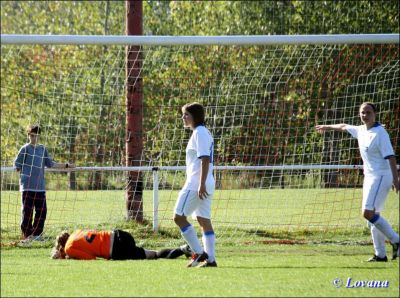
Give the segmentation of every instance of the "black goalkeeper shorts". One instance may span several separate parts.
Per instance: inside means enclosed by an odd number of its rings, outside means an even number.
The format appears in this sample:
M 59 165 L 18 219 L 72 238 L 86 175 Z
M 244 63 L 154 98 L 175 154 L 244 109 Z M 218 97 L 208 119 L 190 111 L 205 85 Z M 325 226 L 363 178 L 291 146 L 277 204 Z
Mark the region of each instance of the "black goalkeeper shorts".
M 135 241 L 133 237 L 130 233 L 120 230 L 113 230 L 114 238 L 113 245 L 111 253 L 111 259 L 116 260 L 137 260 L 146 259 L 146 257 L 144 249 L 136 246 Z

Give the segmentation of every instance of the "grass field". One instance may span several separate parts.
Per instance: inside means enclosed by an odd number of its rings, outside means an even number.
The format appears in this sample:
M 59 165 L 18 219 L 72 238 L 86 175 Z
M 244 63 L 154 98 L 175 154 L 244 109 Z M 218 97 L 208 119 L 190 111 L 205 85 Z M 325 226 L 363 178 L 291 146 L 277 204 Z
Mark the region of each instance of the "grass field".
M 348 237 L 352 235 L 357 238 L 366 229 L 366 225 L 360 214 L 361 196 L 361 189 L 247 189 L 245 190 L 217 190 L 214 196 L 212 208 L 212 217 L 214 226 L 218 233 L 219 240 L 236 242 L 238 238 L 251 240 L 260 235 L 276 231 L 288 235 L 301 231 L 306 233 L 308 238 L 314 233 L 317 239 L 324 240 L 342 235 Z M 45 229 L 45 235 L 52 238 L 63 229 L 73 229 L 77 227 L 104 228 L 110 228 L 124 224 L 125 208 L 124 191 L 47 191 L 48 211 Z M 8 239 L 17 240 L 20 236 L 20 192 L 13 192 L 1 191 L 1 218 L 2 244 Z M 158 219 L 160 229 L 176 231 L 175 226 L 172 220 L 173 210 L 178 191 L 166 191 L 159 191 Z M 394 192 L 390 192 L 383 214 L 391 224 L 398 222 L 399 214 L 399 201 Z M 150 225 L 153 217 L 153 203 L 151 191 L 144 191 L 144 214 Z
M 92 296 L 118 297 L 161 296 L 166 297 L 175 296 L 188 297 L 192 296 L 261 297 L 265 296 L 320 297 L 399 297 L 399 260 L 375 264 L 364 262 L 372 253 L 372 246 L 334 245 L 286 245 L 251 243 L 245 244 L 241 243 L 236 246 L 217 246 L 219 268 L 185 268 L 186 261 L 183 257 L 173 260 L 115 261 L 98 260 L 94 261 L 56 260 L 49 259 L 50 249 L 40 248 L 23 248 L 3 249 L 1 256 L 1 297 L 29 296 L 36 297 L 79 297 Z M 348 278 L 351 278 L 350 286 L 354 286 L 356 281 L 388 281 L 388 288 L 346 287 Z M 344 283 L 339 287 L 334 286 L 333 281 L 338 278 Z
M 399 260 L 376 264 L 364 262 L 374 253 L 368 230 L 360 215 L 360 189 L 318 190 L 263 190 L 217 191 L 214 198 L 213 215 L 217 237 L 217 254 L 218 268 L 186 268 L 186 260 L 182 257 L 176 260 L 130 261 L 93 261 L 53 260 L 49 258 L 54 235 L 66 228 L 85 227 L 108 229 L 116 227 L 132 232 L 139 245 L 152 249 L 176 246 L 182 244 L 181 238 L 171 219 L 177 192 L 160 191 L 160 231 L 153 234 L 150 215 L 148 224 L 142 225 L 124 221 L 124 198 L 122 191 L 48 192 L 48 216 L 45 233 L 47 240 L 28 247 L 9 245 L 19 234 L 19 192 L 2 192 L 1 205 L 2 246 L 1 251 L 1 297 L 31 296 L 35 297 L 64 296 L 72 297 L 95 296 L 119 297 L 148 296 L 218 296 L 241 297 L 247 296 L 338 297 L 399 297 Z M 395 193 L 391 192 L 386 204 L 385 216 L 394 224 L 399 221 L 399 201 Z M 388 287 L 382 288 L 356 287 L 363 281 L 388 281 Z M 144 192 L 144 208 L 146 216 L 152 214 L 151 192 Z M 340 287 L 334 286 L 333 281 L 338 278 L 342 280 Z M 350 277 L 352 287 L 345 287 Z M 389 256 L 392 250 L 388 243 L 387 247 Z

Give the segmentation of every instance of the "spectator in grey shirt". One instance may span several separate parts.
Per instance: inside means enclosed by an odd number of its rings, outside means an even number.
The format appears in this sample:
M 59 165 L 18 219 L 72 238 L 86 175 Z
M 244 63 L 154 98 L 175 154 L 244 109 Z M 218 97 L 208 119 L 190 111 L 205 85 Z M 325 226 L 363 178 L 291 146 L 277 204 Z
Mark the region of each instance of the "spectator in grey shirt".
M 22 194 L 22 201 L 21 228 L 24 239 L 31 240 L 42 240 L 41 236 L 46 218 L 47 212 L 44 171 L 45 167 L 52 168 L 73 168 L 74 164 L 64 163 L 57 163 L 52 159 L 44 145 L 38 143 L 39 136 L 41 132 L 40 125 L 29 125 L 27 130 L 29 142 L 21 147 L 14 162 L 14 166 L 20 174 L 20 190 Z M 35 216 L 32 224 L 33 212 L 35 209 Z

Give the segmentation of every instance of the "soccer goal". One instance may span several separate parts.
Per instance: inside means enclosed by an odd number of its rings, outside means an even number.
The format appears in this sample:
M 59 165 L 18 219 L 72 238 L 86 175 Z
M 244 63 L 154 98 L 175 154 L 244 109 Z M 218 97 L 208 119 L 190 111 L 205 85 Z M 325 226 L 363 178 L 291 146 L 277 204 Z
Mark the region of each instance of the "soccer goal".
M 360 214 L 362 193 L 362 167 L 356 141 L 341 133 L 317 134 L 314 125 L 338 123 L 360 124 L 358 110 L 361 102 L 370 101 L 378 105 L 378 120 L 387 128 L 397 155 L 400 156 L 399 43 L 397 34 L 371 35 L 266 36 L 38 36 L 1 35 L 1 232 L 2 243 L 20 238 L 20 210 L 19 175 L 13 168 L 13 161 L 20 147 L 27 142 L 25 127 L 31 123 L 38 123 L 43 129 L 40 141 L 57 162 L 70 162 L 76 165 L 74 170 L 46 170 L 48 214 L 43 235 L 52 237 L 63 229 L 113 227 L 134 219 L 152 226 L 154 231 L 175 229 L 172 217 L 177 195 L 185 180 L 185 148 L 191 132 L 183 129 L 180 108 L 187 103 L 197 101 L 206 106 L 207 124 L 215 139 L 215 173 L 217 188 L 213 198 L 212 219 L 219 241 L 251 240 L 276 233 L 318 234 L 322 240 L 336 233 L 359 233 L 367 227 Z M 399 224 L 399 199 L 391 191 L 384 213 L 389 222 Z

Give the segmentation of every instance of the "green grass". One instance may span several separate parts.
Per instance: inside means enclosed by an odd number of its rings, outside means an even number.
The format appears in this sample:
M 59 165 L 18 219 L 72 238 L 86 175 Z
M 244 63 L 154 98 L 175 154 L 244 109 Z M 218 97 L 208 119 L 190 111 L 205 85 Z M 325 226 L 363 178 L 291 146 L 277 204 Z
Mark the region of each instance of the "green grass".
M 399 297 L 399 261 L 375 264 L 365 262 L 373 253 L 369 232 L 360 214 L 361 189 L 282 189 L 276 190 L 220 190 L 215 193 L 213 205 L 212 216 L 217 237 L 217 252 L 218 268 L 186 268 L 186 259 L 146 261 L 98 261 L 51 260 L 49 256 L 55 235 L 65 228 L 71 230 L 77 227 L 104 229 L 119 228 L 132 232 L 139 245 L 152 249 L 182 245 L 182 239 L 172 220 L 172 212 L 178 191 L 160 191 L 159 208 L 160 229 L 158 233 L 153 233 L 151 223 L 152 193 L 147 190 L 144 194 L 145 225 L 124 221 L 124 194 L 120 191 L 48 191 L 48 216 L 45 229 L 46 241 L 26 247 L 11 244 L 19 238 L 20 200 L 18 192 L 2 192 L 1 203 L 1 297 L 15 296 L 67 296 L 71 297 L 92 296 L 116 297 L 121 296 L 227 296 L 231 297 L 262 296 L 389 297 Z M 332 283 L 335 278 L 358 280 L 389 280 L 389 288 L 335 288 Z M 395 193 L 391 192 L 385 206 L 384 216 L 394 225 L 398 224 L 399 212 L 399 201 Z M 388 252 L 392 252 L 388 244 Z
M 357 239 L 361 233 L 365 232 L 366 225 L 360 213 L 361 197 L 361 189 L 252 189 L 248 190 L 217 190 L 214 196 L 212 208 L 212 219 L 220 241 L 236 242 L 236 239 L 253 239 L 265 234 L 272 233 L 289 236 L 298 234 L 302 238 L 306 237 L 324 241 L 340 237 L 346 239 L 353 236 Z M 125 208 L 124 195 L 123 191 L 47 191 L 48 211 L 45 229 L 45 233 L 49 238 L 53 237 L 63 229 L 73 229 L 77 227 L 108 228 L 124 225 Z M 13 191 L 2 191 L 1 196 L 1 215 L 2 243 L 8 240 L 17 240 L 20 236 L 19 224 L 20 220 L 20 193 Z M 174 205 L 179 191 L 169 191 L 165 190 L 159 192 L 159 226 L 161 230 L 176 229 L 172 219 Z M 399 214 L 399 201 L 394 192 L 390 192 L 383 214 L 391 224 L 398 222 Z M 144 214 L 147 221 L 151 224 L 153 203 L 151 191 L 144 191 Z
M 267 245 L 254 242 L 250 243 L 239 243 L 235 246 L 217 245 L 218 268 L 186 268 L 186 261 L 183 257 L 173 260 L 113 261 L 100 260 L 92 261 L 64 260 L 49 260 L 50 249 L 42 248 L 22 248 L 2 249 L 1 260 L 1 297 L 27 296 L 39 297 L 81 297 L 90 296 L 119 297 L 160 296 L 166 297 L 175 296 L 189 297 L 193 296 L 258 297 L 272 296 L 315 297 L 399 297 L 399 260 L 373 264 L 364 261 L 372 254 L 372 247 L 368 245 L 317 245 L 313 244 L 299 245 Z M 389 281 L 389 288 L 358 288 L 334 287 L 332 283 L 335 278 L 340 278 L 346 283 L 347 279 Z

